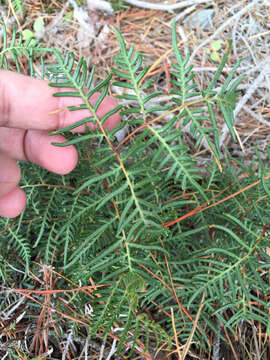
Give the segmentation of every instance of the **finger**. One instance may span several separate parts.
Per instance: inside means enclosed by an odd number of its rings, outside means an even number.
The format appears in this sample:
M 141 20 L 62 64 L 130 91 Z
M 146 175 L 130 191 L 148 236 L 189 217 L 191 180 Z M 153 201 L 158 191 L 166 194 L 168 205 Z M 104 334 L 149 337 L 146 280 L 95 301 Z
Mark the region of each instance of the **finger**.
M 48 136 L 47 131 L 14 129 L 6 128 L 0 128 L 0 151 L 11 158 L 22 161 L 30 161 L 49 170 L 58 174 L 67 174 L 75 168 L 78 158 L 77 152 L 74 146 L 60 147 L 53 146 L 50 142 L 63 142 L 67 140 L 60 135 Z
M 21 177 L 21 173 L 19 168 L 15 161 L 9 158 L 9 157 L 2 153 L 0 153 L 0 198 L 15 189 L 19 182 Z
M 26 196 L 23 190 L 22 191 L 19 187 L 15 187 L 13 190 L 4 196 L 0 198 L 0 216 L 9 218 L 13 218 L 17 216 L 22 212 L 25 207 L 26 203 Z
M 26 160 L 30 161 L 46 169 L 55 173 L 64 175 L 72 171 L 76 166 L 78 159 L 78 155 L 75 146 L 57 147 L 51 144 L 51 142 L 63 143 L 67 140 L 61 135 L 48 136 L 46 132 L 35 130 L 29 130 L 26 135 L 24 139 L 24 143 L 25 155 Z
M 69 125 L 90 115 L 88 110 L 69 111 L 66 106 L 81 105 L 82 99 L 75 97 L 53 97 L 53 93 L 68 89 L 56 89 L 48 86 L 46 81 L 33 78 L 1 69 L 0 74 L 0 126 L 24 129 L 31 129 L 48 130 L 59 129 Z M 98 111 L 100 117 L 117 105 L 116 100 L 107 96 L 103 101 Z M 115 114 L 105 122 L 105 127 L 110 129 L 120 122 L 120 116 Z M 95 101 L 98 95 L 96 93 L 90 100 L 91 104 Z

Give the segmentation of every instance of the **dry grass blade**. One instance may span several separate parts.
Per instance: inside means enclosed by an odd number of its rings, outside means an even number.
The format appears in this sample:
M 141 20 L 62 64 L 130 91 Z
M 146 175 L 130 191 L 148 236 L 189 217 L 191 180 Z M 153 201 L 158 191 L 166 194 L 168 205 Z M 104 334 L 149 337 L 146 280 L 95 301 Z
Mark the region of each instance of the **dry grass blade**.
M 196 316 L 194 321 L 193 326 L 188 339 L 186 343 L 183 347 L 182 353 L 183 357 L 183 360 L 185 360 L 186 357 L 189 351 L 192 341 L 196 328 L 197 326 L 198 328 L 198 323 L 202 309 L 203 309 L 205 297 L 205 294 L 203 294 Z

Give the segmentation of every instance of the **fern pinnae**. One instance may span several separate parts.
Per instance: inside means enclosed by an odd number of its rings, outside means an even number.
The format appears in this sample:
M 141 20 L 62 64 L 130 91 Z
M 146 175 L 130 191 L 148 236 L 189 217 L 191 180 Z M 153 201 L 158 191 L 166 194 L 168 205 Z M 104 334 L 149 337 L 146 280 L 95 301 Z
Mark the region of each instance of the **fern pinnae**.
M 57 188 L 54 188 L 52 192 L 49 200 L 46 205 L 44 213 L 42 215 L 42 222 L 41 224 L 39 233 L 35 242 L 34 247 L 37 247 L 44 233 L 45 229 L 45 228 L 50 220 L 50 208 L 53 203 L 56 193 Z
M 142 207 L 140 205 L 139 199 L 137 198 L 135 190 L 130 177 L 119 155 L 118 157 L 120 164 L 122 170 L 128 183 L 132 198 L 137 208 L 141 219 L 145 225 L 147 224 Z
M 29 241 L 25 238 L 20 235 L 15 233 L 10 227 L 8 230 L 11 236 L 12 242 L 11 248 L 12 246 L 15 250 L 16 248 L 16 254 L 20 256 L 21 256 L 25 263 L 25 274 L 28 274 L 31 257 L 31 249 Z
M 138 52 L 134 54 L 134 46 L 129 49 L 129 52 L 127 52 L 125 41 L 119 31 L 115 27 L 114 29 L 118 38 L 121 50 L 121 58 L 120 55 L 114 58 L 114 59 L 120 69 L 125 69 L 125 71 L 128 71 L 128 75 L 126 74 L 122 77 L 124 77 L 131 82 L 135 96 L 133 99 L 138 101 L 138 102 L 143 119 L 143 122 L 146 123 L 146 116 L 145 109 L 143 100 L 139 86 L 139 83 L 141 79 L 145 74 L 147 70 L 146 68 L 143 70 L 136 76 L 137 71 L 139 70 L 142 64 L 142 55 Z M 114 71 L 118 75 L 123 75 L 123 72 L 117 73 L 118 69 L 112 68 L 113 73 Z
M 92 247 L 94 243 L 94 242 L 98 240 L 99 238 L 103 233 L 109 227 L 111 223 L 114 219 L 110 222 L 102 225 L 100 225 L 98 229 L 92 232 L 89 236 L 85 238 L 81 245 L 77 247 L 77 248 L 70 257 L 70 261 L 67 265 L 62 268 L 67 269 L 73 265 L 84 256 L 88 249 Z
M 124 184 L 114 191 L 107 194 L 99 203 L 96 208 L 96 211 L 103 207 L 106 203 L 110 201 L 119 194 L 123 192 L 128 188 L 128 184 L 126 183 L 124 183 Z
M 157 138 L 158 138 L 164 149 L 166 149 L 168 154 L 173 161 L 173 167 L 171 171 L 169 176 L 171 176 L 173 171 L 172 170 L 177 167 L 182 171 L 180 172 L 180 171 L 176 172 L 176 180 L 181 174 L 181 172 L 184 174 L 184 178 L 186 177 L 189 181 L 201 194 L 208 203 L 208 199 L 204 191 L 200 185 L 194 179 L 194 172 L 195 170 L 190 167 L 191 158 L 188 157 L 181 159 L 178 154 L 175 154 L 172 147 L 169 144 L 161 135 L 160 137 L 159 131 L 158 131 L 151 127 L 150 130 L 155 136 Z M 185 160 L 186 158 L 187 165 L 185 164 Z M 161 167 L 163 167 L 163 163 Z
M 182 105 L 185 103 L 186 99 L 186 86 L 185 86 L 188 81 L 187 82 L 186 76 L 187 72 L 190 72 L 193 66 L 192 65 L 187 68 L 189 69 L 185 69 L 186 64 L 187 66 L 188 58 L 188 54 L 184 60 L 183 59 L 181 55 L 178 47 L 176 31 L 176 21 L 173 21 L 172 26 L 172 44 L 174 52 L 175 57 L 177 62 L 177 66 L 173 65 L 175 68 L 180 70 L 180 77 L 181 83 L 180 81 L 181 93 L 181 97 Z M 190 80 L 194 77 L 192 77 L 188 79 Z
M 128 310 L 127 319 L 125 322 L 125 324 L 124 328 L 121 332 L 121 335 L 120 340 L 117 347 L 117 354 L 118 356 L 121 352 L 123 348 L 124 344 L 127 340 L 128 332 L 130 331 L 132 323 L 134 312 L 134 310 L 131 305 Z
M 219 65 L 216 72 L 215 73 L 213 78 L 207 87 L 207 88 L 205 91 L 205 95 L 208 96 L 210 95 L 218 79 L 221 74 L 229 56 L 232 45 L 232 40 L 229 40 L 228 43 L 228 48 L 224 55 L 223 56 Z
M 74 219 L 74 213 L 76 212 L 76 208 L 78 203 L 78 201 L 80 194 L 79 194 L 75 196 L 68 216 L 68 221 L 64 226 L 64 230 L 62 227 L 62 231 L 64 234 L 63 239 L 64 237 L 64 255 L 63 264 L 64 266 L 67 264 L 68 252 L 69 245 L 73 239 L 74 230 L 72 227 L 72 221 L 70 221 L 70 219 Z M 58 232 L 57 237 L 60 237 L 61 234 L 60 235 Z M 81 215 L 80 213 L 79 217 L 79 219 Z
M 86 252 L 91 248 L 93 248 L 94 244 L 99 240 L 101 235 L 106 231 L 119 219 L 115 216 L 111 221 L 99 226 L 96 231 L 91 232 L 91 234 L 83 240 L 83 241 L 71 255 L 69 263 L 62 268 L 66 269 L 71 268 L 76 262 L 81 261 L 84 257 Z M 96 256 L 92 260 L 88 259 L 87 263 L 92 270 L 96 265 L 102 269 L 103 261 L 106 261 L 106 257 L 113 254 L 118 247 L 125 242 L 123 248 L 125 252 L 121 257 L 125 262 L 130 271 L 133 271 L 133 267 L 132 265 L 131 258 L 127 241 L 126 240 L 124 232 L 110 245 L 104 250 L 104 249 Z M 119 261 L 119 256 L 112 261 Z
M 102 277 L 102 283 L 109 283 L 113 285 L 118 278 L 120 277 L 123 272 L 128 272 L 129 270 L 129 265 L 124 257 L 123 258 L 121 254 L 121 263 L 119 260 L 119 255 L 115 255 L 113 258 L 110 254 L 107 254 L 107 257 L 103 257 L 102 260 L 102 264 L 99 262 L 92 260 L 87 267 L 91 275 L 95 275 L 100 274 L 103 270 L 104 266 L 108 267 L 109 268 L 113 270 Z M 119 247 L 122 240 L 117 243 Z M 117 250 L 114 248 L 115 253 Z
M 45 255 L 44 253 L 45 264 L 50 265 L 53 257 L 53 253 L 56 248 L 53 244 L 53 242 L 52 240 L 54 235 L 54 231 L 56 224 L 55 222 L 54 222 L 51 227 L 49 234 L 47 236 L 46 242 Z
M 76 194 L 82 191 L 90 186 L 90 185 L 100 181 L 107 178 L 107 177 L 112 175 L 116 175 L 121 171 L 120 167 L 115 167 L 103 174 L 99 174 L 95 176 L 93 176 L 88 180 L 83 183 L 75 192 L 74 194 Z
M 240 65 L 243 59 L 241 59 L 236 62 L 228 75 L 225 80 L 223 85 L 222 85 L 220 90 L 218 93 L 219 97 L 222 97 L 235 76 L 236 72 Z M 229 91 L 233 91 L 234 92 L 239 85 L 246 76 L 246 74 L 242 74 L 234 81 L 234 85 L 232 86 L 231 87 Z
M 49 133 L 49 135 L 54 135 L 61 134 L 68 131 L 72 130 L 81 125 L 83 125 L 87 122 L 93 119 L 91 118 L 93 117 L 86 117 L 88 118 L 84 118 L 73 124 L 67 126 L 58 130 L 54 130 L 53 132 Z M 76 107 L 72 107 L 70 110 L 71 111 L 78 110 L 81 108 Z M 56 143 L 55 146 L 61 146 L 61 144 Z M 91 134 L 85 134 L 90 137 L 91 139 Z M 64 145 L 62 146 L 66 146 L 68 145 Z M 64 144 L 66 144 L 65 142 Z M 57 144 L 59 145 L 56 145 Z
M 121 277 L 120 277 L 112 289 L 109 296 L 108 297 L 105 304 L 104 303 L 103 309 L 100 314 L 96 322 L 90 331 L 94 334 L 96 334 L 96 333 L 103 321 L 108 312 L 109 306 L 111 306 L 112 301 L 117 291 L 122 280 Z M 112 318 L 111 316 L 107 316 L 107 322 L 110 318 L 111 320 L 111 326 L 107 326 L 105 329 L 105 335 L 110 331 L 114 321 L 114 317 Z M 121 305 L 124 300 L 124 298 L 123 296 L 119 305 L 119 308 L 121 308 Z
M 59 230 L 57 234 L 56 239 L 57 240 L 61 243 L 62 241 L 58 239 L 61 239 L 61 235 L 74 223 L 75 223 L 80 220 L 83 216 L 83 215 L 88 214 L 91 207 L 96 205 L 94 204 L 89 205 L 88 202 L 86 205 L 84 202 L 84 207 L 75 214 L 74 215 L 72 218 L 68 218 L 67 222 L 62 226 Z M 93 220 L 89 215 L 88 217 L 88 221 L 90 222 L 92 221 L 93 223 Z M 75 205 L 76 203 L 76 199 L 74 203 Z M 97 206 L 98 202 L 96 202 L 96 204 Z
M 246 232 L 244 233 L 251 235 L 253 239 L 256 239 L 257 238 L 257 234 L 250 229 L 252 228 L 249 227 L 237 218 L 234 216 L 230 214 L 223 214 L 224 218 L 227 219 L 225 218 L 232 220 L 232 222 L 238 225 L 239 227 L 240 228 Z M 238 236 L 232 231 L 231 230 L 221 226 L 222 225 L 216 225 L 216 227 L 221 229 L 229 233 L 233 239 L 235 239 L 243 249 L 249 250 L 250 247 L 249 246 L 245 241 L 241 240 L 239 236 Z
M 84 58 L 85 57 L 81 57 L 78 62 L 75 70 L 73 76 L 75 81 L 78 85 L 79 88 L 84 88 L 86 84 L 87 74 L 87 64 Z
M 83 141 L 90 140 L 92 136 L 90 135 L 92 134 L 85 134 L 87 135 L 82 135 L 79 137 L 71 139 L 61 143 L 55 142 L 51 142 L 52 145 L 59 147 L 64 147 L 77 144 L 82 142 Z M 83 124 L 86 124 L 89 120 L 90 119 L 84 119 Z M 51 135 L 55 134 L 53 133 L 49 134 Z M 76 127 L 78 126 L 77 124 Z

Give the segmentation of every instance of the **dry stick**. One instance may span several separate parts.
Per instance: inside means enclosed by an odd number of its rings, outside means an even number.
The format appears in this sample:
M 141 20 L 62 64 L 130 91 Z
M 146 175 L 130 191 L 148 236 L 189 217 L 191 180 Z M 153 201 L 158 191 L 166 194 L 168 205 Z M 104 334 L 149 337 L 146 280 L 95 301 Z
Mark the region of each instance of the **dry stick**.
M 257 330 L 253 322 L 252 326 L 252 330 L 253 336 L 255 347 L 255 360 L 260 360 L 262 358 L 260 354 L 258 342 L 257 335 Z
M 73 344 L 74 340 L 73 338 L 74 334 L 74 322 L 71 327 L 71 329 L 69 329 L 67 339 L 65 345 L 64 351 L 62 353 L 62 359 L 66 359 L 67 353 L 68 355 L 70 345 Z
M 270 122 L 263 118 L 262 116 L 263 115 L 257 114 L 253 111 L 248 108 L 248 107 L 244 105 L 242 108 L 242 110 L 246 112 L 252 116 L 257 120 L 263 124 L 264 125 L 270 127 Z
M 191 13 L 196 9 L 196 5 L 192 5 L 194 6 L 191 6 L 182 11 L 174 18 L 170 21 L 170 23 L 171 25 L 173 21 L 178 22 L 179 22 L 185 18 L 185 17 Z
M 215 332 L 214 339 L 212 349 L 212 356 L 211 360 L 219 360 L 220 358 L 220 339 L 221 323 L 219 319 L 218 320 L 217 319 L 218 323 L 217 325 L 218 327 L 216 334 Z
M 248 174 L 248 173 L 242 175 L 235 181 L 231 184 L 222 190 L 217 194 L 210 199 L 208 203 L 205 202 L 193 210 L 190 211 L 184 215 L 176 219 L 163 224 L 161 225 L 164 227 L 169 227 L 185 219 L 198 213 L 204 212 L 206 210 L 212 207 L 214 207 L 230 199 L 251 188 L 261 183 L 262 180 L 260 179 L 251 184 L 250 184 L 236 192 L 221 199 L 214 203 L 211 203 L 215 199 L 222 194 L 233 185 L 237 183 L 242 179 L 249 175 Z M 270 173 L 263 177 L 264 181 L 270 178 Z M 211 205 L 207 205 L 209 202 L 210 204 Z
M 176 349 L 177 355 L 178 353 L 179 360 L 183 360 L 181 353 L 181 350 L 179 345 L 177 333 L 175 325 L 174 314 L 173 308 L 171 308 L 171 313 L 172 325 L 174 334 Z
M 20 30 L 21 30 L 21 25 L 19 21 L 15 10 L 13 4 L 11 0 L 8 0 L 9 8 L 10 8 L 15 19 L 17 23 Z
M 131 5 L 148 9 L 159 10 L 171 12 L 177 9 L 181 9 L 186 7 L 193 6 L 196 4 L 203 4 L 214 5 L 214 2 L 211 0 L 188 0 L 179 2 L 172 4 L 156 4 L 148 2 L 146 2 L 138 0 L 125 0 L 125 2 Z
M 193 52 L 189 60 L 189 62 L 190 64 L 197 53 L 197 52 L 210 42 L 222 31 L 227 28 L 229 24 L 243 15 L 251 9 L 257 5 L 262 1 L 260 0 L 254 0 L 249 4 L 247 5 L 221 25 L 215 32 L 198 46 Z
M 190 333 L 187 341 L 185 345 L 184 344 L 183 353 L 183 360 L 185 360 L 186 356 L 187 355 L 190 348 L 191 344 L 195 331 L 198 326 L 198 323 L 201 312 L 204 305 L 205 295 L 205 293 L 203 293 L 199 308 L 196 315 L 195 321 L 194 321 L 192 329 Z
M 234 111 L 235 115 L 237 115 L 243 106 L 246 104 L 250 97 L 261 84 L 264 80 L 265 76 L 270 72 L 270 67 L 269 69 L 270 64 L 270 60 L 269 59 L 267 60 L 262 62 L 261 65 L 261 69 L 262 69 L 259 76 L 255 79 L 253 83 L 249 88 L 246 94 L 241 99 L 238 103 Z

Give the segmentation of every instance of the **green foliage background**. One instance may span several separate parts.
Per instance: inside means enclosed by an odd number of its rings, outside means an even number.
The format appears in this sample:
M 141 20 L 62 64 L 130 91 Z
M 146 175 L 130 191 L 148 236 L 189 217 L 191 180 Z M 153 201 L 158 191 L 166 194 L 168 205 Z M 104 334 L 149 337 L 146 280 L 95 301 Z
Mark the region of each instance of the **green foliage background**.
M 15 30 L 10 43 L 4 28 L 4 40 L 0 55 L 0 68 L 10 69 L 11 61 L 21 73 L 19 58 L 26 57 L 29 61 L 30 76 L 36 77 L 33 62 L 42 64 L 42 76 L 50 79 L 50 86 L 68 88 L 66 92 L 58 92 L 56 96 L 79 96 L 83 100 L 80 107 L 70 107 L 71 112 L 83 108 L 89 109 L 89 117 L 73 125 L 52 133 L 66 134 L 67 142 L 56 146 L 76 144 L 80 157 L 79 165 L 69 176 L 58 176 L 32 164 L 22 164 L 23 174 L 21 184 L 28 196 L 28 207 L 16 221 L 0 218 L 0 274 L 3 282 L 10 286 L 17 275 L 16 270 L 24 265 L 25 275 L 21 280 L 22 287 L 31 289 L 35 287 L 28 277 L 29 271 L 37 271 L 36 258 L 40 264 L 49 265 L 79 286 L 88 286 L 90 277 L 98 287 L 90 297 L 83 293 L 68 294 L 70 303 L 76 308 L 77 317 L 87 323 L 90 336 L 102 331 L 104 339 L 116 327 L 120 328 L 117 333 L 121 339 L 118 343 L 118 352 L 131 337 L 134 346 L 140 336 L 144 336 L 146 347 L 151 340 L 157 347 L 161 341 L 169 345 L 173 336 L 172 320 L 168 314 L 174 313 L 175 325 L 182 345 L 188 340 L 201 304 L 203 305 L 193 339 L 195 347 L 211 347 L 210 335 L 219 323 L 233 334 L 237 333 L 237 326 L 245 322 L 261 323 L 269 334 L 269 239 L 270 216 L 269 209 L 269 168 L 259 158 L 248 168 L 238 159 L 233 159 L 220 147 L 216 113 L 221 112 L 235 142 L 233 111 L 238 95 L 237 88 L 243 77 L 235 78 L 238 61 L 222 85 L 217 88 L 230 50 L 225 53 L 213 79 L 206 89 L 200 89 L 195 81 L 188 55 L 183 58 L 177 46 L 175 25 L 171 36 L 175 57 L 171 73 L 173 90 L 168 105 L 151 105 L 162 93 L 154 91 L 153 80 L 142 81 L 148 69 L 143 64 L 143 58 L 132 46 L 128 49 L 121 34 L 115 29 L 121 50 L 114 58 L 114 68 L 104 81 L 96 84 L 93 67 L 89 72 L 84 58 L 76 62 L 72 53 L 62 55 L 58 50 L 45 48 L 32 39 L 24 43 Z M 204 140 L 211 156 L 205 177 L 196 159 L 183 141 L 183 129 L 188 123 L 197 148 Z M 107 93 L 111 83 L 126 90 L 120 97 L 121 105 L 99 119 L 97 109 Z M 116 128 L 109 132 L 102 125 L 108 116 L 120 110 L 124 121 Z M 89 131 L 82 135 L 70 135 L 69 130 L 89 121 L 98 124 L 101 130 Z M 115 138 L 115 132 L 126 125 L 130 126 L 134 135 L 120 145 Z M 47 52 L 54 53 L 56 64 L 45 67 L 42 59 Z M 154 124 L 168 114 L 173 114 L 172 118 L 161 127 Z M 187 214 L 193 210 L 193 214 L 170 226 L 163 227 L 167 223 Z M 92 309 L 91 316 L 84 316 L 84 306 L 89 301 Z M 89 102 L 89 97 L 97 92 L 101 93 L 93 106 Z M 75 287 L 62 279 L 57 287 Z M 65 313 L 63 305 L 55 299 L 55 306 Z M 125 100 L 133 101 L 134 105 L 125 106 Z M 161 111 L 162 115 L 157 118 L 156 111 Z

